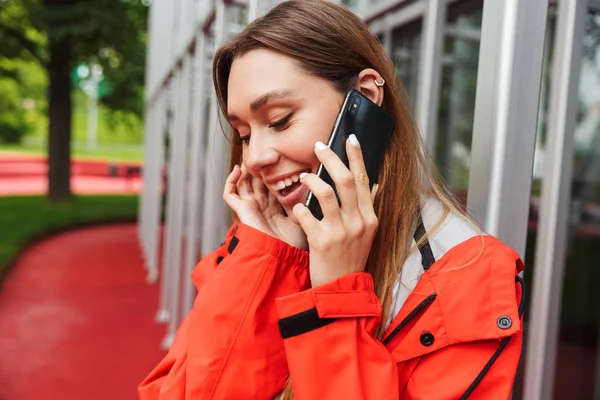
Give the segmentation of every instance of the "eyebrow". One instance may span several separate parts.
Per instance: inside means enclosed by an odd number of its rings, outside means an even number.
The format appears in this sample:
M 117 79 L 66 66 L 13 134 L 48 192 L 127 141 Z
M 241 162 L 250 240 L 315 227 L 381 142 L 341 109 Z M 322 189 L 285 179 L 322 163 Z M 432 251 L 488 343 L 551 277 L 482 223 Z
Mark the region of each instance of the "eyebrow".
M 254 112 L 258 111 L 262 107 L 270 101 L 275 99 L 279 99 L 288 98 L 292 96 L 294 92 L 287 90 L 275 90 L 262 95 L 250 103 L 250 109 Z M 238 120 L 240 118 L 235 114 L 228 114 L 227 118 L 231 122 Z

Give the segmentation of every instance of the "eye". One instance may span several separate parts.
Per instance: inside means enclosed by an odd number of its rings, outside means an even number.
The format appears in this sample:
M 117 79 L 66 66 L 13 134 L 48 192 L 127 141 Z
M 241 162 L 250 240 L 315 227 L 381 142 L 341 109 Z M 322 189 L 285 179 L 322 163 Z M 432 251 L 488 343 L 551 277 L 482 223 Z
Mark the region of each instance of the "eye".
M 287 126 L 294 113 L 292 112 L 287 115 L 281 119 L 277 121 L 270 124 L 269 127 L 279 131 L 284 130 L 289 126 Z
M 247 136 L 240 137 L 241 142 L 244 144 L 248 144 L 250 140 L 250 135 L 245 135 Z

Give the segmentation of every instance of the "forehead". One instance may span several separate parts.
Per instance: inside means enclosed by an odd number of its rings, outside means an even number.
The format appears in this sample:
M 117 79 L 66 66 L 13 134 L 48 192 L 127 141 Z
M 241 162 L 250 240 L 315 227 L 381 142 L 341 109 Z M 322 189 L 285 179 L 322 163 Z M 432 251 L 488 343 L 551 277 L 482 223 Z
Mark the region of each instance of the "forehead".
M 257 49 L 235 58 L 231 68 L 228 85 L 228 107 L 230 111 L 242 107 L 246 107 L 256 98 L 273 91 L 287 91 L 296 93 L 301 89 L 311 85 L 311 81 L 318 80 L 301 71 L 295 61 L 291 58 L 266 49 Z

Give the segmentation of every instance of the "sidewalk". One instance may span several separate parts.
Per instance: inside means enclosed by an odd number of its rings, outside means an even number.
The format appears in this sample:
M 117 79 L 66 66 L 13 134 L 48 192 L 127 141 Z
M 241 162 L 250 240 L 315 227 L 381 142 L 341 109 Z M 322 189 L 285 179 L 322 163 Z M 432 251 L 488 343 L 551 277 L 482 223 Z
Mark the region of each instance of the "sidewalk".
M 128 400 L 137 398 L 136 387 L 165 354 L 159 347 L 165 327 L 152 322 L 158 303 L 158 285 L 147 285 L 137 237 L 136 226 L 132 224 L 119 224 L 72 231 L 52 237 L 34 245 L 20 256 L 0 287 L 0 399 L 21 400 Z

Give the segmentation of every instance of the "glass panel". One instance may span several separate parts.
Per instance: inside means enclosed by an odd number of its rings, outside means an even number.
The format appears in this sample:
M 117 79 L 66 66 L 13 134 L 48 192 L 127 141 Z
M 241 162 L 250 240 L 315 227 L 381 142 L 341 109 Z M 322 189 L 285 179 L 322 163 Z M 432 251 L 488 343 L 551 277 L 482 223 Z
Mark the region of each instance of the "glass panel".
M 473 125 L 482 16 L 482 6 L 481 1 L 468 1 L 450 7 L 447 13 L 446 31 L 442 61 L 442 76 L 437 138 L 435 149 L 435 159 L 441 175 L 451 190 L 458 198 L 465 199 L 467 194 Z
M 544 149 L 546 141 L 547 118 L 549 103 L 549 90 L 552 67 L 552 54 L 554 45 L 556 24 L 556 17 L 557 11 L 555 6 L 551 5 L 548 10 L 548 14 L 541 84 L 540 103 L 534 159 L 530 206 L 527 241 L 526 245 L 524 278 L 528 294 L 531 294 L 533 286 L 532 279 L 534 267 L 534 259 L 537 235 L 537 230 L 541 188 L 541 184 L 543 176 L 543 169 Z M 524 379 L 524 365 L 527 348 L 527 340 L 530 314 L 525 311 L 524 318 L 523 331 L 524 338 L 522 355 L 513 390 L 513 400 L 519 400 L 523 399 Z M 531 296 L 526 296 L 526 310 L 528 310 Z
M 397 28 L 392 31 L 392 59 L 396 68 L 397 77 L 400 79 L 409 98 L 413 105 L 416 100 L 417 93 L 418 79 L 422 24 L 422 20 L 418 20 Z
M 571 191 L 570 218 L 567 235 L 567 244 L 556 361 L 553 394 L 554 399 L 600 399 L 600 358 L 598 354 L 600 315 L 600 291 L 596 288 L 600 278 L 600 169 L 600 14 L 591 12 L 587 15 L 583 45 L 584 53 L 579 83 L 579 107 L 574 135 L 574 159 Z M 532 190 L 532 203 L 530 219 L 530 231 L 527 245 L 525 279 L 530 286 L 536 241 L 537 217 L 543 174 L 544 154 L 546 139 L 549 76 L 552 66 L 550 51 L 555 33 L 556 9 L 550 8 L 549 13 L 546 54 L 544 64 L 542 92 Z M 514 399 L 522 399 L 523 379 L 522 367 L 515 382 Z M 525 313 L 525 336 L 527 332 L 529 315 Z
M 600 376 L 598 352 L 600 313 L 600 291 L 598 287 L 600 280 L 600 209 L 600 14 L 589 13 L 586 18 L 586 31 L 584 37 L 584 55 L 579 85 L 579 103 L 578 122 L 574 135 L 574 158 L 571 200 L 571 214 L 568 239 L 558 345 L 554 394 L 556 399 L 583 399 L 600 398 Z

